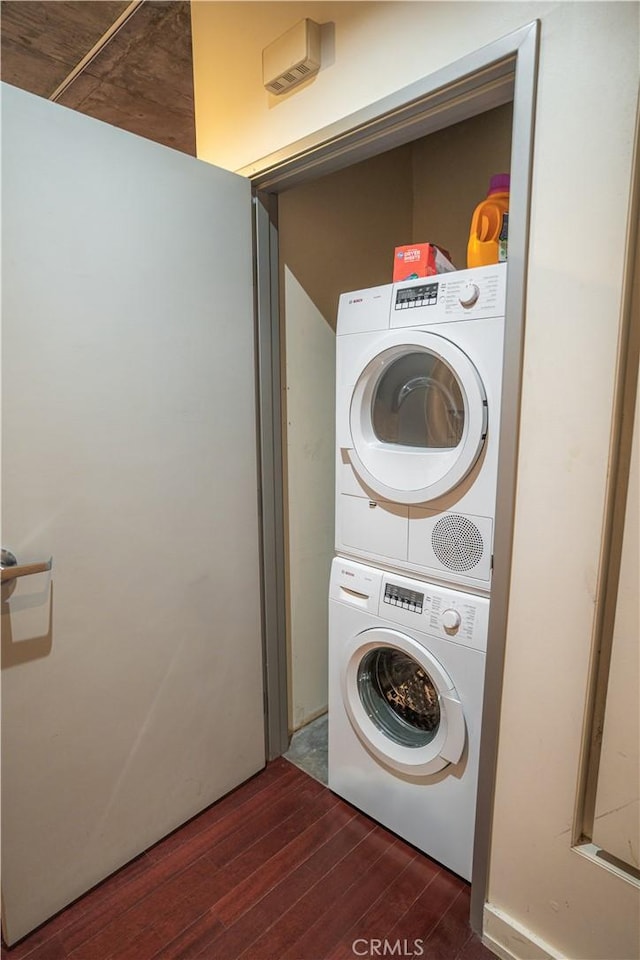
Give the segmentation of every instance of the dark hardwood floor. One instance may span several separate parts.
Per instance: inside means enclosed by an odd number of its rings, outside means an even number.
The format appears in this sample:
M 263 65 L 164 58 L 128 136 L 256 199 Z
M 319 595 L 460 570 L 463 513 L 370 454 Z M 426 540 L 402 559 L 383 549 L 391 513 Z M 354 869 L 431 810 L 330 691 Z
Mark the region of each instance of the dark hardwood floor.
M 331 793 L 327 788 L 281 758 L 136 859 L 13 947 L 1 949 L 4 960 L 169 960 L 200 958 L 209 960 L 353 960 L 358 957 L 393 956 L 421 956 L 427 960 L 489 960 L 493 957 L 468 927 L 469 886 Z

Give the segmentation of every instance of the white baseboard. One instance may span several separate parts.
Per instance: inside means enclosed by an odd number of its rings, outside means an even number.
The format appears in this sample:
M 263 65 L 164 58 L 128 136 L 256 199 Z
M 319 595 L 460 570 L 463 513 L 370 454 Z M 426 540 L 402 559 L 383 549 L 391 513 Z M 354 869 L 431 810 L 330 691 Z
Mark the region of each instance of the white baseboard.
M 556 951 L 536 935 L 506 913 L 490 903 L 484 905 L 482 942 L 501 960 L 566 960 L 563 954 Z

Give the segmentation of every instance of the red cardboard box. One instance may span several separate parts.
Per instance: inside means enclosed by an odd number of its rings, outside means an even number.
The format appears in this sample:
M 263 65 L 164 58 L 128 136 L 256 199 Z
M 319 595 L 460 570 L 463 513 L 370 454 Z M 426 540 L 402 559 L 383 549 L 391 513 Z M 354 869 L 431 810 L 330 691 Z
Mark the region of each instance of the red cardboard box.
M 393 282 L 422 277 L 453 271 L 456 269 L 451 260 L 448 251 L 428 242 L 395 247 L 393 278 Z

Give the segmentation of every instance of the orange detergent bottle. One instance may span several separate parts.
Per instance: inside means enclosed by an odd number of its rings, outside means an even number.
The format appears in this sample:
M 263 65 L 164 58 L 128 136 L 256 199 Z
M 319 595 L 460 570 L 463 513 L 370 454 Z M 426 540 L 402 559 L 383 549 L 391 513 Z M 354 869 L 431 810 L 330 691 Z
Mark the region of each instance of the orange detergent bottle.
M 487 198 L 478 205 L 473 213 L 467 251 L 467 268 L 473 268 L 506 261 L 507 257 L 508 222 L 510 174 L 497 174 L 491 177 Z

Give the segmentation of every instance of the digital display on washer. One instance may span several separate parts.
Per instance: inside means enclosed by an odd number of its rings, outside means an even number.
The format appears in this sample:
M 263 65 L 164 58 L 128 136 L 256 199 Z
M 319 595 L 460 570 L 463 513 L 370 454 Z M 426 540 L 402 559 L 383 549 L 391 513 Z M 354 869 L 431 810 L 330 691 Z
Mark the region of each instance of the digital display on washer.
M 437 301 L 438 287 L 438 282 L 398 289 L 396 296 L 395 309 L 405 309 L 414 307 L 435 305 Z
M 407 589 L 391 583 L 385 583 L 384 602 L 407 610 L 411 612 L 422 613 L 424 598 L 424 594 L 419 592 Z

